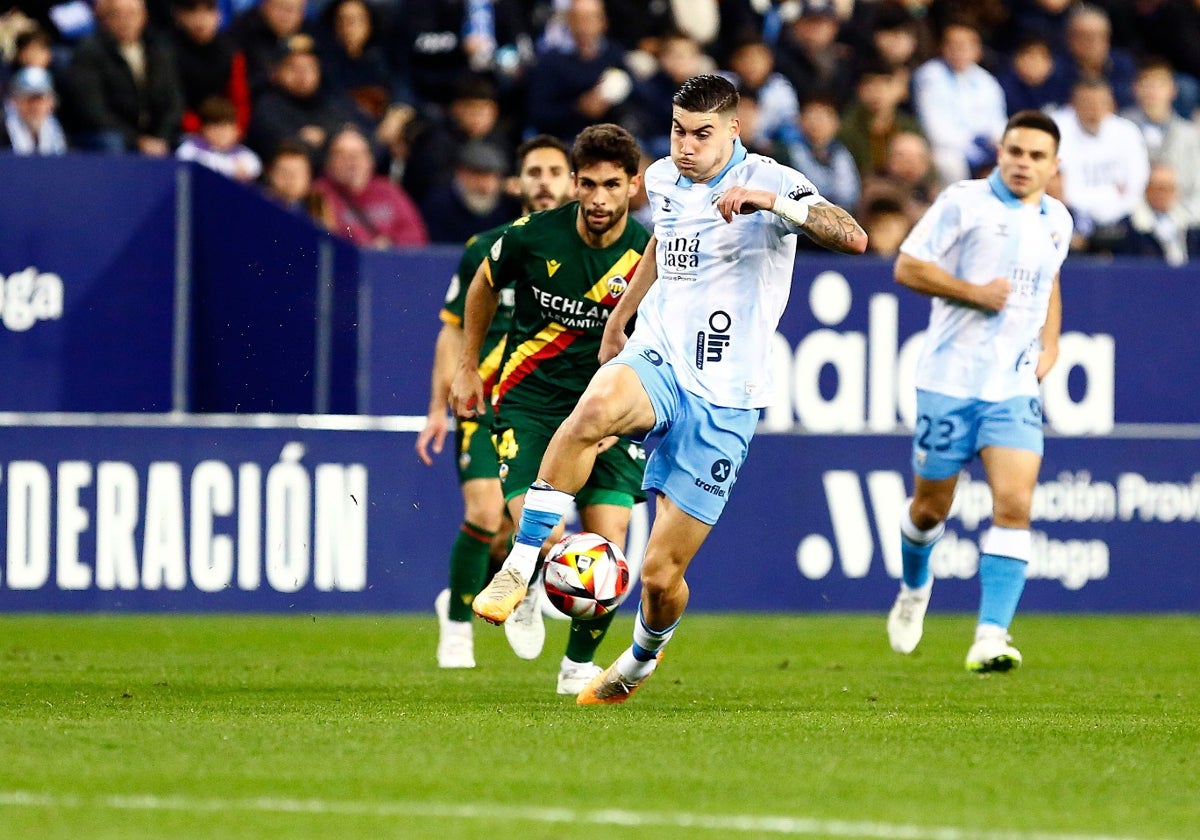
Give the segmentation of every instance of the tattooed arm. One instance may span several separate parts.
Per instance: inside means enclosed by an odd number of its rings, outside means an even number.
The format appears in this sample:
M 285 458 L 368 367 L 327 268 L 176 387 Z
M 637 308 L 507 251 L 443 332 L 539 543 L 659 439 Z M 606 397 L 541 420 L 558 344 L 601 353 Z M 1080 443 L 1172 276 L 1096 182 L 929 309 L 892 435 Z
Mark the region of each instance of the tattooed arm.
M 800 227 L 812 241 L 828 249 L 847 254 L 861 254 L 866 250 L 867 242 L 866 233 L 849 212 L 828 202 L 822 201 L 809 206 L 807 217 Z
M 828 249 L 847 254 L 860 254 L 866 251 L 867 235 L 855 219 L 844 209 L 822 200 L 811 203 L 791 199 L 763 190 L 754 190 L 736 186 L 723 193 L 717 203 L 718 210 L 728 222 L 735 215 L 767 210 L 775 213 L 801 229 L 811 240 Z

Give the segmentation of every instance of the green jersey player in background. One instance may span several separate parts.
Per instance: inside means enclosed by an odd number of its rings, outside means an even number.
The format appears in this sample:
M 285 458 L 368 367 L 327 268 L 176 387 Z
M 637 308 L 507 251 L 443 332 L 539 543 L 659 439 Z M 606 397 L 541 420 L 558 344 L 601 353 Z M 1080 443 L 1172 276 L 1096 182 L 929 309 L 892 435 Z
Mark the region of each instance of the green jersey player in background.
M 490 555 L 501 561 L 507 553 L 513 522 L 506 516 L 496 453 L 491 437 L 492 414 L 489 401 L 484 403 L 485 413 L 476 418 L 460 420 L 455 429 L 457 471 L 464 504 L 464 517 L 450 553 L 449 587 L 439 594 L 434 606 L 439 619 L 438 665 L 443 668 L 475 668 L 471 602 L 486 580 Z M 495 241 L 501 237 L 507 224 L 476 235 L 469 240 L 446 295 L 446 301 L 440 315 L 443 325 L 436 340 L 431 382 L 431 392 L 426 424 L 416 440 L 416 453 L 423 464 L 432 465 L 434 455 L 442 452 L 449 429 L 447 411 L 450 387 L 463 344 L 463 318 L 467 287 Z M 572 193 L 568 147 L 560 139 L 540 134 L 523 143 L 517 151 L 518 173 L 523 214 L 559 207 Z M 512 308 L 512 293 L 510 289 L 500 299 L 496 314 L 481 346 L 480 376 L 489 390 L 494 381 L 504 349 Z
M 451 389 L 453 409 L 459 417 L 486 412 L 484 383 L 478 372 L 486 335 L 504 289 L 515 290 L 515 303 L 503 360 L 493 394 L 496 417 L 495 432 L 505 499 L 513 521 L 519 520 L 528 488 L 534 482 L 543 453 L 561 422 L 570 414 L 599 365 L 597 355 L 608 316 L 627 286 L 650 237 L 646 230 L 628 215 L 629 200 L 639 190 L 639 149 L 633 137 L 619 126 L 606 124 L 587 127 L 570 150 L 577 201 L 515 222 L 494 244 L 474 277 L 467 296 L 463 351 Z M 575 499 L 583 527 L 624 547 L 632 505 L 646 498 L 641 485 L 646 460 L 641 446 L 609 437 L 597 442 L 595 464 Z M 596 619 L 573 621 L 557 684 L 559 694 L 575 694 L 601 671 L 592 659 L 616 613 Z M 535 611 L 536 576 L 522 581 L 519 605 L 505 632 L 518 655 L 541 647 L 544 630 L 540 620 L 526 620 Z

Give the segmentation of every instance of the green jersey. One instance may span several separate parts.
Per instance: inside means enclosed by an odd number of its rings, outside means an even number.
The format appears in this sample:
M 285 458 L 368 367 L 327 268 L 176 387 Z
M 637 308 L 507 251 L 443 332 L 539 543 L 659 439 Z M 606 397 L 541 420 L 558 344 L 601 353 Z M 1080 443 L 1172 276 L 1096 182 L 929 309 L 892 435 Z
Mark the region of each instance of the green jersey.
M 579 202 L 574 202 L 515 221 L 493 244 L 483 264 L 486 276 L 494 289 L 514 288 L 515 301 L 502 368 L 492 397 L 500 415 L 512 410 L 562 418 L 569 414 L 599 366 L 597 355 L 607 318 L 626 287 L 650 238 L 648 232 L 630 216 L 620 239 L 605 248 L 588 248 L 575 228 Z
M 487 255 L 488 251 L 509 227 L 507 223 L 471 237 L 467 242 L 456 271 L 447 290 L 443 309 L 440 314 L 441 321 L 456 326 L 463 325 L 467 292 L 477 270 Z M 514 296 L 513 289 L 505 289 L 500 294 L 497 310 L 481 347 L 481 361 L 479 370 L 487 393 L 494 387 L 512 315 Z

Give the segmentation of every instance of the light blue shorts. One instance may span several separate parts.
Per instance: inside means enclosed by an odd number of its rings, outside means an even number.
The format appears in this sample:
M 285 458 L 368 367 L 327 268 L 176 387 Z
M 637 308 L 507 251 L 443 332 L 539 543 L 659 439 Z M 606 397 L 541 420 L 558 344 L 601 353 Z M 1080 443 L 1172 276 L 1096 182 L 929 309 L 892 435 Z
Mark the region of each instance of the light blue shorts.
M 709 525 L 715 524 L 725 506 L 759 421 L 760 410 L 714 406 L 680 387 L 671 366 L 654 350 L 645 345 L 630 342 L 622 352 L 607 364 L 625 364 L 633 369 L 649 397 L 655 413 L 655 426 L 644 438 L 655 445 L 648 458 L 642 487 L 665 495 L 684 512 Z
M 915 473 L 923 478 L 937 480 L 953 477 L 985 447 L 994 446 L 1031 451 L 1041 456 L 1044 449 L 1043 421 L 1040 400 L 1036 397 L 1021 396 L 998 402 L 952 397 L 934 392 L 917 390 L 917 420 L 914 434 L 912 462 Z

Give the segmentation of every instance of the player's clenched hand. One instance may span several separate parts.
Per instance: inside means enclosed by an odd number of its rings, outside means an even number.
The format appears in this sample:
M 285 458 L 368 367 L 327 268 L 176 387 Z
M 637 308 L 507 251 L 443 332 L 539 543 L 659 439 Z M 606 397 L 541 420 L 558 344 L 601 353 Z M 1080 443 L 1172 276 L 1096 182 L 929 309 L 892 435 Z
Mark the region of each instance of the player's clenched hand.
M 717 209 L 726 222 L 731 221 L 734 215 L 754 213 L 759 210 L 769 210 L 774 204 L 776 196 L 771 192 L 764 190 L 752 190 L 742 186 L 734 186 L 722 193 L 716 204 Z
M 440 407 L 435 411 L 431 411 L 427 417 L 425 426 L 418 435 L 415 446 L 416 452 L 419 459 L 423 464 L 430 466 L 433 462 L 431 454 L 440 454 L 443 449 L 448 429 L 448 423 L 445 409 Z
M 982 309 L 993 312 L 999 312 L 1004 306 L 1011 290 L 1011 284 L 1007 278 L 999 277 L 977 288 L 975 305 Z
M 456 417 L 472 417 L 482 415 L 485 410 L 483 383 L 477 369 L 459 367 L 451 384 L 450 399 L 451 408 Z

